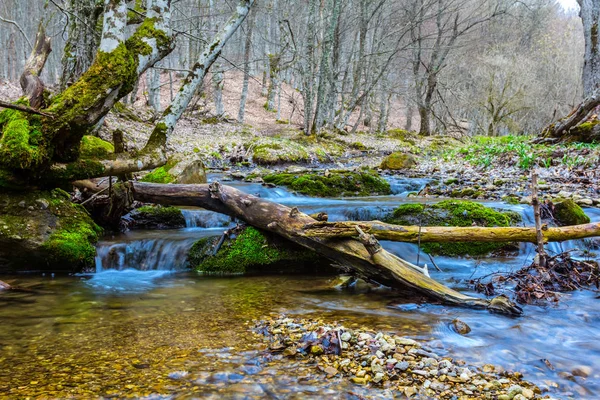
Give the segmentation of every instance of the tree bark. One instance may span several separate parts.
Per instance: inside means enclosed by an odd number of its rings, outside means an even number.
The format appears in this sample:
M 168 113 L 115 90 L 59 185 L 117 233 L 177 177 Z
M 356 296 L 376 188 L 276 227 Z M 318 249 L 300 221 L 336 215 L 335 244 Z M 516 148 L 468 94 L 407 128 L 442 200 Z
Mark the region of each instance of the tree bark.
M 239 108 L 238 117 L 238 122 L 243 123 L 245 116 L 245 108 L 248 95 L 248 91 L 250 75 L 250 57 L 252 49 L 252 35 L 254 27 L 256 15 L 256 11 L 251 11 L 250 18 L 248 22 L 248 28 L 246 34 L 244 49 L 244 65 L 243 69 L 244 75 L 243 84 Z
M 303 231 L 305 226 L 316 223 L 316 220 L 294 208 L 271 202 L 242 192 L 234 188 L 215 183 L 208 185 L 168 185 L 132 182 L 129 185 L 133 199 L 145 202 L 174 205 L 197 206 L 238 218 L 255 227 L 271 232 L 321 254 L 364 278 L 393 288 L 410 289 L 437 301 L 460 306 L 482 308 L 512 314 L 521 314 L 521 309 L 504 297 L 488 300 L 464 295 L 439 283 L 423 273 L 422 269 L 384 250 L 373 236 L 363 233 L 358 239 L 350 238 L 333 239 L 307 236 Z
M 578 0 L 580 8 L 580 16 L 582 21 L 585 44 L 584 62 L 582 78 L 583 78 L 583 94 L 585 98 L 589 97 L 600 88 L 600 46 L 599 37 L 600 7 L 600 0 Z
M 44 101 L 44 85 L 39 77 L 46 63 L 48 57 L 51 51 L 51 41 L 50 37 L 46 36 L 43 20 L 39 25 L 35 43 L 31 53 L 25 65 L 24 70 L 20 78 L 20 84 L 24 94 L 28 97 L 31 108 L 39 109 L 45 106 Z

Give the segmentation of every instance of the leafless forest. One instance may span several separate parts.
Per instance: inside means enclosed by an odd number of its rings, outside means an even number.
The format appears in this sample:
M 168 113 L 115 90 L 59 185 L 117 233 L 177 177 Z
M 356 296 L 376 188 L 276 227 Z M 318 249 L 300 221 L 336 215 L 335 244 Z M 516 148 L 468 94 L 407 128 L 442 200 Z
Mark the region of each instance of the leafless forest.
M 349 130 L 360 128 L 380 132 L 392 127 L 418 130 L 423 133 L 452 131 L 459 127 L 473 134 L 537 133 L 551 122 L 565 115 L 582 99 L 581 73 L 584 45 L 580 19 L 575 10 L 566 10 L 554 0 L 417 0 L 333 0 L 315 1 L 257 0 L 245 24 L 233 35 L 203 85 L 214 103 L 213 114 L 224 114 L 222 88 L 236 98 L 235 110 L 228 106 L 228 117 L 243 120 L 248 84 L 264 96 L 264 107 L 275 112 L 272 118 L 292 121 L 312 131 L 325 127 Z M 85 0 L 1 0 L 0 9 L 0 80 L 17 81 L 33 45 L 39 22 L 43 22 L 52 41 L 52 51 L 42 75 L 44 83 L 61 89 L 73 82 L 91 65 L 102 33 L 103 1 Z M 142 100 L 161 112 L 160 95 L 169 103 L 181 79 L 192 67 L 206 43 L 226 20 L 236 6 L 235 1 L 182 0 L 173 2 L 171 26 L 176 34 L 175 50 L 151 68 L 140 81 L 139 88 L 130 99 Z

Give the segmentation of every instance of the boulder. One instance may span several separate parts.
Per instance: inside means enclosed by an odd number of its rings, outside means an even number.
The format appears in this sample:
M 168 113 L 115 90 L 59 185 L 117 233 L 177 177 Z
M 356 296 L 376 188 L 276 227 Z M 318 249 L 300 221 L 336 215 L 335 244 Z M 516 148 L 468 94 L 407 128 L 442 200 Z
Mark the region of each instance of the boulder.
M 94 268 L 95 244 L 102 232 L 81 206 L 71 202 L 69 194 L 59 189 L 48 191 L 12 192 L 0 192 L 0 271 L 5 272 L 40 270 L 65 271 L 79 271 Z
M 565 225 L 574 225 L 585 224 L 590 222 L 590 218 L 586 215 L 582 208 L 570 199 L 554 201 L 554 217 L 560 224 Z
M 415 157 L 410 154 L 401 152 L 395 152 L 385 157 L 380 166 L 381 169 L 396 170 L 409 169 L 413 167 L 417 164 Z

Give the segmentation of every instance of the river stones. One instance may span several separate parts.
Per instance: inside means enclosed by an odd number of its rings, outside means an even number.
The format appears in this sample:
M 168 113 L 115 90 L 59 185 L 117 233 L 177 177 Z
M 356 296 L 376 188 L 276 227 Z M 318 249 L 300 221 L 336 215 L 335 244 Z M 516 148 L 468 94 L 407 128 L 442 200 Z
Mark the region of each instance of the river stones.
M 313 364 L 329 378 L 341 376 L 358 385 L 372 385 L 390 390 L 392 396 L 413 395 L 418 394 L 424 398 L 451 399 L 466 395 L 470 398 L 492 399 L 496 398 L 515 399 L 517 395 L 527 399 L 536 397 L 535 393 L 541 393 L 538 388 L 523 380 L 520 373 L 505 372 L 500 375 L 495 368 L 486 368 L 487 372 L 476 367 L 467 365 L 462 361 L 436 355 L 427 343 L 385 332 L 374 332 L 367 328 L 349 329 L 336 323 L 326 324 L 318 320 L 294 319 L 283 316 L 275 316 L 265 320 L 255 322 L 254 330 L 271 346 L 274 342 L 278 344 L 277 354 L 281 353 L 281 345 L 298 350 L 288 356 L 304 363 Z

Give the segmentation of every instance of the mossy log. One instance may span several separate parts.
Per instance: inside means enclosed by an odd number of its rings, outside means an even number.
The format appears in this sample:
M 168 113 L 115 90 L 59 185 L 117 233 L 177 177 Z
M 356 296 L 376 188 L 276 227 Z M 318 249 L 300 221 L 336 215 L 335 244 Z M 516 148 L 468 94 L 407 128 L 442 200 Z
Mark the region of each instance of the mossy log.
M 351 270 L 359 276 L 393 288 L 413 290 L 435 300 L 460 306 L 484 308 L 510 314 L 520 314 L 521 309 L 503 296 L 490 300 L 468 296 L 445 286 L 424 274 L 420 268 L 388 252 L 380 246 L 373 236 L 366 234 L 361 235 L 360 239 L 351 238 L 325 238 L 308 236 L 303 232 L 306 225 L 316 224 L 316 220 L 298 210 L 244 193 L 234 188 L 218 184 L 184 185 L 173 184 L 167 185 L 136 182 L 128 183 L 133 198 L 140 201 L 161 204 L 197 206 L 236 217 L 257 228 L 271 232 L 311 250 Z
M 468 242 L 472 241 L 487 242 L 524 242 L 537 243 L 537 236 L 535 227 L 434 227 L 400 226 L 377 221 L 357 222 L 318 222 L 306 225 L 303 229 L 303 234 L 309 237 L 334 238 L 349 238 L 358 236 L 356 226 L 380 240 L 415 243 L 448 242 Z M 600 236 L 600 222 L 579 225 L 549 228 L 543 226 L 542 231 L 545 242 L 556 242 Z

